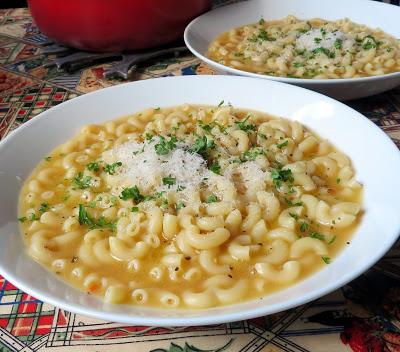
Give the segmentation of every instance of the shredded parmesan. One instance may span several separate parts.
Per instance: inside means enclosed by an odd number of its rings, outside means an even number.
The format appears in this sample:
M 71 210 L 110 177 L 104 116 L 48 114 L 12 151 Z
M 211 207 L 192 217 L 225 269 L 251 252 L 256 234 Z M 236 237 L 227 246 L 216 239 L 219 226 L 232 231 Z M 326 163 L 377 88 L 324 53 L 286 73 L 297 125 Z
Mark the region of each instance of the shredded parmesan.
M 188 147 L 183 143 L 177 143 L 176 148 L 166 155 L 158 155 L 155 149 L 155 145 L 160 141 L 156 136 L 153 140 L 139 143 L 134 141 L 128 142 L 103 153 L 102 159 L 108 163 L 119 161 L 123 163 L 117 174 L 111 177 L 117 178 L 117 186 L 114 193 L 119 193 L 122 187 L 128 187 L 137 186 L 142 192 L 147 193 L 188 190 L 198 190 L 202 181 L 210 172 L 206 166 L 206 162 L 199 154 L 188 151 Z M 163 184 L 163 178 L 169 177 L 174 179 L 174 184 L 168 185 Z
M 304 50 L 312 51 L 318 48 L 322 48 L 332 50 L 335 48 L 335 41 L 340 40 L 342 45 L 344 49 L 348 50 L 355 45 L 354 39 L 353 39 L 346 34 L 340 31 L 326 31 L 322 32 L 321 29 L 314 28 L 298 37 L 296 41 L 296 47 L 300 49 Z

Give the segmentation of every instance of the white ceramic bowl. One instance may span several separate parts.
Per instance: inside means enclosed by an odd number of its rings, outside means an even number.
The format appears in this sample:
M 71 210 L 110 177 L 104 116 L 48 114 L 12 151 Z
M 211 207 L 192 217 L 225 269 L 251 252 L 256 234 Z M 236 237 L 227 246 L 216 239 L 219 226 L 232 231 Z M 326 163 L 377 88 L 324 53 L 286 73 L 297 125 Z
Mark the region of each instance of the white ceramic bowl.
M 261 16 L 266 20 L 280 19 L 290 15 L 294 15 L 299 18 L 306 19 L 317 17 L 329 20 L 336 20 L 347 17 L 353 21 L 366 25 L 372 28 L 380 28 L 395 37 L 400 39 L 400 7 L 372 1 L 362 0 L 335 0 L 331 1 L 311 0 L 253 0 L 218 8 L 194 19 L 187 27 L 184 34 L 185 43 L 192 53 L 221 73 L 255 77 L 279 81 L 300 86 L 320 92 L 340 100 L 346 100 L 364 97 L 380 93 L 393 88 L 400 84 L 400 72 L 372 77 L 345 79 L 301 79 L 269 76 L 252 73 L 232 68 L 218 63 L 205 56 L 209 45 L 218 35 L 232 28 L 259 21 Z
M 107 320 L 142 325 L 162 325 L 176 326 L 208 324 L 239 320 L 278 312 L 304 303 L 322 296 L 352 280 L 376 262 L 391 246 L 397 237 L 400 229 L 400 218 L 398 214 L 398 202 L 400 198 L 400 154 L 390 139 L 375 125 L 357 112 L 338 102 L 316 93 L 293 86 L 266 80 L 228 76 L 189 76 L 146 80 L 112 87 L 79 97 L 59 105 L 39 115 L 16 130 L 0 143 L 0 273 L 21 289 L 38 298 L 67 310 Z M 17 218 L 17 200 L 22 180 L 26 178 L 37 163 L 56 146 L 72 137 L 83 124 L 98 123 L 150 107 L 169 106 L 186 103 L 207 104 L 217 104 L 222 100 L 230 102 L 235 106 L 263 111 L 299 121 L 333 143 L 352 158 L 357 173 L 357 177 L 365 186 L 364 208 L 365 214 L 351 244 L 336 258 L 322 270 L 292 287 L 258 300 L 230 306 L 200 310 L 169 310 L 121 305 L 103 304 L 101 300 L 70 287 L 27 256 L 18 227 Z

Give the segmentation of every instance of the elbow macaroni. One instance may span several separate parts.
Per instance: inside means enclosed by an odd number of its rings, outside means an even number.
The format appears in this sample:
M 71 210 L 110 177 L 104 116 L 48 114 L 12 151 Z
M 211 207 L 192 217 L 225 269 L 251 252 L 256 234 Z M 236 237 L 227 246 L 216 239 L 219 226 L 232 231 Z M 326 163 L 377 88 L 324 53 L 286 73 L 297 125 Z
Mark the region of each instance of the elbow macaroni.
M 259 74 L 284 77 L 314 79 L 329 79 L 352 78 L 381 75 L 400 71 L 400 45 L 395 38 L 379 29 L 372 29 L 360 24 L 354 23 L 347 19 L 332 21 L 315 18 L 305 21 L 289 16 L 284 19 L 266 22 L 262 19 L 257 23 L 243 26 L 221 34 L 211 43 L 208 49 L 208 56 L 213 60 L 224 65 L 238 69 Z M 311 137 L 300 142 L 299 149 L 303 152 L 309 152 L 317 146 L 318 141 Z M 280 129 L 286 134 L 283 124 Z M 243 140 L 241 147 L 246 145 Z
M 362 186 L 357 181 L 350 159 L 297 122 L 280 119 L 262 113 L 237 109 L 230 106 L 211 107 L 187 105 L 173 108 L 152 109 L 100 125 L 85 126 L 75 138 L 54 150 L 36 169 L 24 184 L 20 198 L 21 227 L 30 256 L 67 281 L 91 294 L 101 296 L 107 304 L 157 305 L 164 308 L 205 308 L 233 303 L 262 296 L 292 284 L 324 265 L 342 248 L 357 225 L 362 210 L 360 205 Z M 197 168 L 206 172 L 200 179 L 195 173 L 182 181 L 180 171 L 170 167 L 178 176 L 153 174 L 147 175 L 142 162 L 145 185 L 131 183 L 127 165 L 117 159 L 110 158 L 115 148 L 124 148 L 134 141 L 144 146 L 141 151 L 130 151 L 129 155 L 143 154 L 146 143 L 154 143 L 152 135 L 161 134 L 166 142 L 173 132 L 177 139 L 171 150 L 161 150 L 163 163 L 167 163 L 167 155 L 180 148 L 182 154 L 195 145 L 199 149 L 193 154 L 208 160 Z M 151 188 L 150 182 L 158 182 L 159 188 Z M 170 148 L 159 139 L 160 148 Z M 284 66 L 281 62 L 276 67 L 283 70 Z

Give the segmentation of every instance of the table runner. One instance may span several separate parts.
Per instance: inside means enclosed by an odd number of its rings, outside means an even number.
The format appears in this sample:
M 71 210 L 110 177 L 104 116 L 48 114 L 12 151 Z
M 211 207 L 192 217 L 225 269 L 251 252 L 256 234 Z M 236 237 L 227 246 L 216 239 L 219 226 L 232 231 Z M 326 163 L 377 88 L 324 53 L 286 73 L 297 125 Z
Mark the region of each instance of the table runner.
M 97 320 L 65 311 L 35 299 L 17 288 L 0 276 L 0 352 L 15 351 L 100 351 L 190 352 L 213 351 L 269 352 L 292 351 L 301 352 L 340 351 L 400 351 L 400 241 L 382 260 L 364 275 L 338 290 L 313 302 L 278 314 L 245 321 L 217 325 L 184 328 L 132 326 Z M 28 9 L 9 9 L 0 11 L 0 139 L 4 138 L 9 132 L 45 110 L 62 102 L 88 92 L 121 83 L 123 81 L 103 79 L 103 72 L 111 63 L 98 64 L 70 73 L 47 66 L 55 57 L 43 53 L 43 45 L 48 41 L 33 23 Z M 391 137 L 400 148 L 400 88 L 380 95 L 347 103 L 369 118 Z M 131 80 L 139 80 L 157 77 L 202 74 L 214 74 L 213 70 L 189 53 L 179 57 L 147 62 L 138 69 Z M 214 1 L 218 6 L 224 1 Z

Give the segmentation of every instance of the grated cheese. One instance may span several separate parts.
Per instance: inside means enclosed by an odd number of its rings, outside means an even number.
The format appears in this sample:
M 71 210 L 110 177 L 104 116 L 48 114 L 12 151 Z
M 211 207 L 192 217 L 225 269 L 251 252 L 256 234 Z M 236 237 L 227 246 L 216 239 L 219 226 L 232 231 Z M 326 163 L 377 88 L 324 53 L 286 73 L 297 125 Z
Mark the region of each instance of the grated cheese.
M 176 148 L 166 155 L 158 155 L 155 150 L 155 145 L 160 141 L 157 137 L 150 141 L 140 142 L 131 141 L 123 144 L 103 153 L 102 157 L 105 162 L 109 163 L 118 161 L 122 162 L 122 166 L 114 177 L 116 180 L 117 185 L 113 193 L 119 194 L 123 187 L 131 187 L 136 185 L 143 193 L 148 194 L 156 192 L 163 192 L 182 190 L 190 191 L 198 190 L 202 181 L 210 172 L 207 168 L 206 162 L 199 154 L 188 151 L 188 146 L 183 143 L 177 143 Z M 164 185 L 162 179 L 166 177 L 170 177 L 175 179 L 175 184 L 171 185 Z
M 318 48 L 322 48 L 330 50 L 334 50 L 336 40 L 341 40 L 343 48 L 347 50 L 351 49 L 355 43 L 353 38 L 344 33 L 340 31 L 333 31 L 335 32 L 328 31 L 324 31 L 324 35 L 321 30 L 322 29 L 314 28 L 298 37 L 296 41 L 296 47 L 300 49 L 304 50 L 312 51 Z

